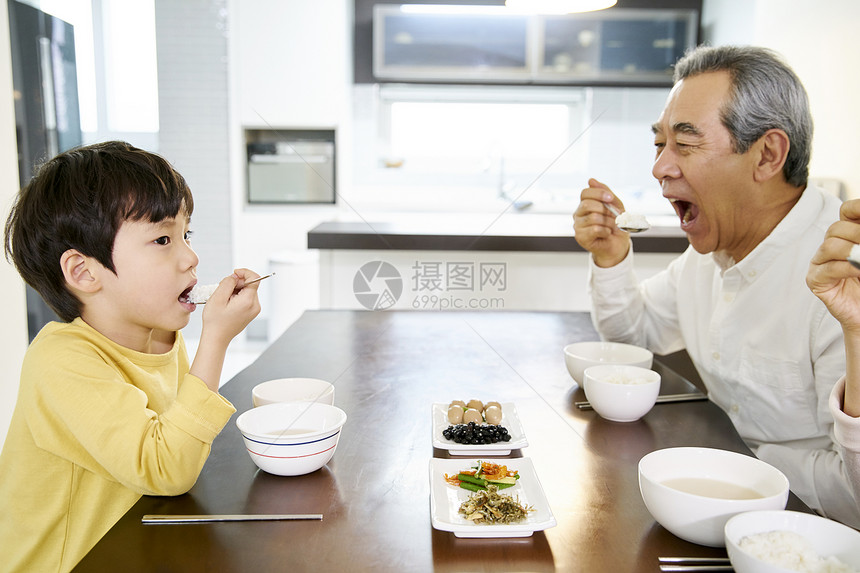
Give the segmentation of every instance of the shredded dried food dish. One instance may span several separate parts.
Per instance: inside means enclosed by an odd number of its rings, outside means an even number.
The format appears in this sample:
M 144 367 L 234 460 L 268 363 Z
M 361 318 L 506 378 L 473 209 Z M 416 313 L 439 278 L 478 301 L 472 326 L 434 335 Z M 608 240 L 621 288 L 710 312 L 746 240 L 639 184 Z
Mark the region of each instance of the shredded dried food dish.
M 467 500 L 462 503 L 459 509 L 459 513 L 464 515 L 466 519 L 478 524 L 506 524 L 518 522 L 525 518 L 535 508 L 521 505 L 518 499 L 508 494 L 499 494 L 497 486 L 489 484 L 486 491 L 478 491 L 471 494 Z
M 832 556 L 822 557 L 817 554 L 808 539 L 793 531 L 781 531 L 777 530 L 749 535 L 740 539 L 738 543 L 739 547 L 753 556 L 772 565 L 803 573 L 858 573 L 854 569 Z

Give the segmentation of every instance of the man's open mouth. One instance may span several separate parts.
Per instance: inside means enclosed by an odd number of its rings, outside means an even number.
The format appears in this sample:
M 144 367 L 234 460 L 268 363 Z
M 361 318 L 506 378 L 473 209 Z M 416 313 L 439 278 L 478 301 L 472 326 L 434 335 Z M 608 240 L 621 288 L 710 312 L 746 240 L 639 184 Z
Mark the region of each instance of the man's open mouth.
M 690 224 L 698 215 L 698 207 L 695 205 L 689 202 L 677 199 L 670 199 L 670 201 L 681 221 L 682 226 Z

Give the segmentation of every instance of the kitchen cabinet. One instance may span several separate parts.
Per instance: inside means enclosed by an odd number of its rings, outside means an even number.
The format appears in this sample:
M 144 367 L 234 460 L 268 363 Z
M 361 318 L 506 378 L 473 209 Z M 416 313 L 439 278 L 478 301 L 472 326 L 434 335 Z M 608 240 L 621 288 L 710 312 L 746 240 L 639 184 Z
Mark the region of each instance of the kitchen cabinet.
M 541 26 L 542 35 L 541 54 L 537 76 L 548 81 L 569 82 L 573 81 L 594 83 L 617 82 L 623 84 L 671 84 L 673 65 L 696 42 L 697 12 L 690 10 L 620 10 L 603 15 L 574 15 L 547 17 L 542 19 Z
M 491 13 L 419 13 L 403 11 L 397 6 L 376 6 L 374 58 L 376 76 L 398 79 L 415 79 L 438 78 L 472 80 L 506 79 L 524 81 L 530 77 L 529 54 L 529 18 L 522 15 L 511 15 L 495 10 Z
M 523 84 L 670 86 L 674 62 L 697 43 L 700 11 L 690 9 L 613 9 L 591 13 L 560 15 L 529 15 L 512 13 L 502 7 L 484 7 L 474 12 L 462 10 L 463 6 L 417 8 L 413 5 L 380 4 L 374 7 L 373 30 L 373 75 L 379 81 L 465 82 Z

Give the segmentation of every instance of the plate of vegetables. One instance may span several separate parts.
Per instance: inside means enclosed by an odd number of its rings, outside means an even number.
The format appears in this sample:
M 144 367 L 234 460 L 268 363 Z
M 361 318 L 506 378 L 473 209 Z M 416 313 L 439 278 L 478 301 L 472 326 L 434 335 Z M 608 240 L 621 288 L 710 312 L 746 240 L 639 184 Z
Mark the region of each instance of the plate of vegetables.
M 452 532 L 458 537 L 481 538 L 510 537 L 529 537 L 535 532 L 555 526 L 556 522 L 530 459 L 522 457 L 504 461 L 511 466 L 495 463 L 499 461 L 446 459 L 433 458 L 430 462 L 431 523 L 435 529 Z
M 509 455 L 512 450 L 527 447 L 528 443 L 513 403 L 486 403 L 498 405 L 499 416 L 463 419 L 452 418 L 451 413 L 458 405 L 456 401 L 451 403 L 433 403 L 432 408 L 432 431 L 433 447 L 448 450 L 450 455 L 463 456 L 500 456 Z M 487 411 L 493 412 L 494 406 L 488 406 Z M 471 408 L 464 406 L 463 409 L 466 413 Z

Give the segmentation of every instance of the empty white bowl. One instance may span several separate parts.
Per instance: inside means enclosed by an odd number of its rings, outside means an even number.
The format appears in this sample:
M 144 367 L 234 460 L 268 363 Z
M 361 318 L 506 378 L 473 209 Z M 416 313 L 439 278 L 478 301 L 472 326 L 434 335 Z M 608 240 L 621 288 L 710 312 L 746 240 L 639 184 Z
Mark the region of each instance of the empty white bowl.
M 310 402 L 292 402 L 269 404 L 250 409 L 237 417 L 236 424 L 242 435 L 246 448 L 255 464 L 261 469 L 272 474 L 286 476 L 302 475 L 317 470 L 326 464 L 333 456 L 344 424 L 347 418 L 346 413 L 333 405 Z
M 618 422 L 631 422 L 640 419 L 653 407 L 660 390 L 661 378 L 658 373 L 649 369 L 636 366 L 612 365 L 601 365 L 588 367 L 584 372 L 584 388 L 587 399 L 595 411 L 605 419 Z
M 746 511 L 784 509 L 788 499 L 789 483 L 784 474 L 776 468 L 754 457 L 734 452 L 710 448 L 682 447 L 657 450 L 642 457 L 638 466 L 640 492 L 647 508 L 656 521 L 676 536 L 694 543 L 716 547 L 725 546 L 724 529 L 727 521 L 733 516 Z
M 565 364 L 570 374 L 577 383 L 582 384 L 584 372 L 587 367 L 603 364 L 614 364 L 638 366 L 645 368 L 651 368 L 654 353 L 644 348 L 624 343 L 596 341 L 587 341 L 570 344 L 564 347 Z
M 256 385 L 252 390 L 252 400 L 255 407 L 267 404 L 286 402 L 316 402 L 332 405 L 334 401 L 334 386 L 326 381 L 313 378 L 282 378 L 267 381 Z
M 792 570 L 781 565 L 795 565 L 800 562 L 801 547 L 795 542 L 786 547 L 774 540 L 762 540 L 745 549 L 741 547 L 741 540 L 746 537 L 773 532 L 790 532 L 801 536 L 809 546 L 805 555 L 804 563 L 812 564 L 819 560 L 833 558 L 850 567 L 852 571 L 860 571 L 860 532 L 837 522 L 815 515 L 791 511 L 752 511 L 737 515 L 728 520 L 724 530 L 726 547 L 732 565 L 736 573 L 783 573 L 800 569 L 795 566 Z

